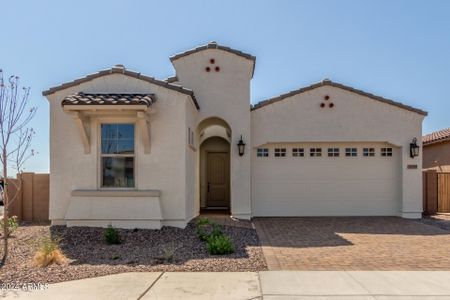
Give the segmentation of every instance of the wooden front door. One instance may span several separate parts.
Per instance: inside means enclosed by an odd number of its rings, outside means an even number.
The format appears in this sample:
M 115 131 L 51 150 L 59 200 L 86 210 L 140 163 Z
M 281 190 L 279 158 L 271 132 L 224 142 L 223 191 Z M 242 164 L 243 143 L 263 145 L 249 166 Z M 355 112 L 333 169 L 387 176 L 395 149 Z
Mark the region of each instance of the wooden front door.
M 221 152 L 208 152 L 207 157 L 207 207 L 230 207 L 229 192 L 229 153 Z

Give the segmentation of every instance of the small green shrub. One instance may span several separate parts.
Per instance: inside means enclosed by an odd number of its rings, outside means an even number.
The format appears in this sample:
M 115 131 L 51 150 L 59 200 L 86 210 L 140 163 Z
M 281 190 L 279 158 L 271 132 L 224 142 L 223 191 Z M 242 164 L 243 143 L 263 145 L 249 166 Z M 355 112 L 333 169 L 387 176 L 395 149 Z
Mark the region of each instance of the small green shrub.
M 208 219 L 204 218 L 209 221 L 199 222 L 201 221 L 197 222 L 197 228 L 196 230 L 198 238 L 202 241 L 207 241 L 208 238 L 212 236 L 216 236 L 223 235 L 222 231 L 221 226 L 213 222 L 210 222 Z
M 13 233 L 18 227 L 19 226 L 18 221 L 18 220 L 17 216 L 12 216 L 8 218 L 7 225 L 9 235 Z M 0 219 L 0 228 L 3 233 L 4 227 L 4 223 L 3 219 Z
M 217 237 L 223 235 L 223 232 L 221 226 L 215 223 L 213 223 L 212 226 L 212 230 L 209 235 L 211 237 Z
M 211 235 L 207 240 L 207 249 L 209 254 L 215 255 L 219 255 L 230 254 L 234 252 L 234 247 L 229 237 L 225 235 L 221 234 L 222 235 L 217 235 L 215 236 Z
M 168 247 L 163 250 L 163 253 L 164 261 L 169 263 L 173 262 L 176 250 L 178 249 L 174 247 Z
M 121 240 L 120 235 L 118 230 L 111 225 L 109 225 L 104 234 L 105 239 L 108 244 L 121 244 Z
M 209 235 L 205 227 L 203 226 L 198 226 L 196 230 L 197 235 L 200 240 L 202 241 L 206 241 Z
M 199 219 L 196 223 L 197 226 L 206 225 L 206 224 L 210 224 L 210 222 L 208 218 L 204 217 L 203 217 Z
M 113 260 L 117 260 L 120 259 L 120 256 L 115 254 L 111 256 L 112 261 Z

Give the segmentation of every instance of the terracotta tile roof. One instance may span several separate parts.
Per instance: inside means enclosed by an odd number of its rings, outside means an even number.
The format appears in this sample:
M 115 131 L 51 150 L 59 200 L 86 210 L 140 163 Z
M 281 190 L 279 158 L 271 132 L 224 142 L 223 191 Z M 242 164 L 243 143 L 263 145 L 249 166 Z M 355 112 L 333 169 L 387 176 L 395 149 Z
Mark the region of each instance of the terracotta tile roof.
M 256 57 L 238 50 L 233 49 L 229 47 L 218 45 L 216 41 L 212 41 L 208 43 L 208 44 L 197 47 L 178 54 L 176 54 L 170 57 L 170 59 L 172 62 L 178 59 L 189 55 L 195 53 L 205 50 L 210 49 L 216 49 L 228 52 L 244 58 L 253 61 L 253 66 L 252 75 L 253 77 L 255 67 Z
M 448 129 L 445 129 L 433 132 L 422 137 L 422 141 L 424 145 L 436 143 L 444 141 L 450 140 L 450 128 L 446 128 Z
M 69 105 L 144 105 L 149 106 L 153 104 L 156 100 L 154 94 L 92 94 L 80 92 L 76 94 L 68 96 L 62 101 L 62 106 Z
M 82 83 L 104 76 L 111 74 L 121 74 L 142 80 L 159 86 L 185 94 L 189 95 L 197 109 L 201 109 L 200 108 L 196 99 L 193 91 L 185 88 L 179 85 L 156 79 L 127 69 L 121 65 L 117 65 L 112 68 L 100 71 L 96 73 L 91 74 L 79 79 L 56 86 L 42 92 L 42 95 L 45 96 L 52 94 L 58 91 L 63 90 L 70 87 L 76 86 Z
M 331 86 L 335 87 L 355 93 L 360 95 L 368 97 L 375 100 L 407 110 L 426 116 L 427 112 L 395 101 L 378 96 L 341 84 L 326 79 L 318 83 L 289 92 L 276 97 L 264 100 L 252 106 L 252 111 L 260 108 L 293 96 L 301 93 L 306 92 L 319 87 L 326 86 Z

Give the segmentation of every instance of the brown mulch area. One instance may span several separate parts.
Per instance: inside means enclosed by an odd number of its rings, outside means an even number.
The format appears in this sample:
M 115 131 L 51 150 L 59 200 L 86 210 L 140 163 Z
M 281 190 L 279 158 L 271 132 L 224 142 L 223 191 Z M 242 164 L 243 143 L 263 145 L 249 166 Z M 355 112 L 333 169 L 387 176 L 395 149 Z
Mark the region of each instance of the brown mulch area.
M 235 249 L 234 254 L 219 256 L 209 255 L 205 244 L 197 238 L 195 224 L 191 223 L 184 229 L 169 227 L 164 227 L 160 230 L 129 230 L 119 229 L 123 242 L 119 245 L 108 245 L 103 239 L 104 228 L 74 227 L 23 224 L 17 229 L 10 240 L 10 254 L 6 265 L 0 269 L 0 283 L 52 283 L 126 272 L 155 271 L 252 271 L 267 270 L 267 266 L 261 249 L 256 231 L 252 228 L 247 228 L 240 226 L 223 226 L 223 232 L 232 238 Z M 32 266 L 32 259 L 36 251 L 39 238 L 50 236 L 61 238 L 61 248 L 68 260 L 61 265 L 54 264 L 44 268 Z M 173 262 L 164 261 L 164 255 L 174 249 Z

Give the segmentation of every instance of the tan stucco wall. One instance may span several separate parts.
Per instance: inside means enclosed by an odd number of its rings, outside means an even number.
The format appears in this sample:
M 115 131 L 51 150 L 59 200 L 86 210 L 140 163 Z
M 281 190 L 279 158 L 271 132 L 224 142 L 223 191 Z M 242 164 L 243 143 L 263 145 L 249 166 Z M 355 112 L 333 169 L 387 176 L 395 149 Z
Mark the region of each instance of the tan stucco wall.
M 250 218 L 251 214 L 250 187 L 250 154 L 248 150 L 242 158 L 238 155 L 236 145 L 241 135 L 249 147 L 251 143 L 250 118 L 250 83 L 253 67 L 253 62 L 249 60 L 221 50 L 213 49 L 207 49 L 176 60 L 173 62 L 179 82 L 183 87 L 193 89 L 200 106 L 197 124 L 208 118 L 217 117 L 225 121 L 231 129 L 230 175 L 231 179 L 231 211 L 234 216 L 244 218 Z M 220 72 L 213 71 L 215 66 L 220 66 Z M 215 58 L 215 64 L 211 65 L 208 60 Z M 211 72 L 204 71 L 207 66 L 211 67 Z M 197 148 L 199 138 L 197 131 Z
M 450 141 L 445 141 L 447 142 L 443 142 L 427 145 L 423 147 L 423 169 L 434 169 L 438 171 L 450 172 Z
M 353 93 L 331 86 L 324 86 L 291 97 L 252 111 L 252 141 L 253 147 L 272 143 L 313 142 L 387 142 L 400 148 L 401 164 L 401 181 L 400 185 L 402 209 L 401 215 L 405 217 L 419 217 L 422 210 L 422 199 L 421 170 L 422 160 L 421 156 L 411 159 L 409 155 L 409 144 L 413 138 L 417 138 L 420 146 L 422 122 L 424 116 Z M 321 108 L 320 103 L 334 102 L 334 108 Z M 258 178 L 257 170 L 253 164 L 252 169 L 252 178 Z M 417 169 L 406 169 L 409 164 L 417 165 Z M 324 101 L 324 95 L 330 95 L 330 100 Z M 257 198 L 253 197 L 252 201 L 257 202 Z M 285 207 L 286 213 L 289 208 Z
M 98 143 L 99 125 L 101 121 L 111 121 L 134 122 L 135 118 L 123 117 L 109 117 L 92 118 L 88 125 L 91 144 L 90 154 L 85 154 L 78 130 L 71 116 L 64 112 L 61 106 L 62 99 L 67 95 L 81 91 L 89 93 L 154 93 L 158 100 L 151 108 L 153 112 L 149 114 L 151 133 L 151 150 L 149 154 L 144 153 L 139 127 L 136 125 L 136 189 L 141 190 L 161 190 L 160 203 L 163 219 L 171 221 L 175 226 L 184 226 L 187 220 L 186 215 L 186 183 L 185 179 L 186 137 L 185 127 L 186 121 L 186 102 L 191 102 L 189 96 L 154 85 L 140 80 L 119 74 L 111 74 L 55 93 L 48 96 L 50 104 L 50 175 L 50 218 L 56 224 L 65 224 L 64 219 L 71 201 L 77 200 L 70 196 L 72 190 L 83 189 L 99 189 L 99 152 Z M 148 227 L 129 219 L 121 220 L 121 224 L 128 221 L 127 228 L 134 225 Z M 134 205 L 128 199 L 122 198 L 124 205 Z M 93 220 L 95 224 L 107 224 Z M 117 215 L 113 210 L 110 215 Z M 100 208 L 93 206 L 93 210 Z

